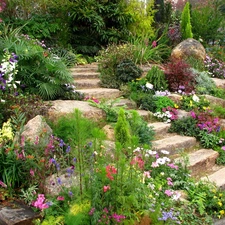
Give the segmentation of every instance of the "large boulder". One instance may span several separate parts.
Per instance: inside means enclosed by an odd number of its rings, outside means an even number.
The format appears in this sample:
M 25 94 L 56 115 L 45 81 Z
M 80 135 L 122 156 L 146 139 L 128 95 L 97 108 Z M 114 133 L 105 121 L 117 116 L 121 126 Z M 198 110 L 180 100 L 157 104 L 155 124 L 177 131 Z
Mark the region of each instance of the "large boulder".
M 180 43 L 172 50 L 171 57 L 177 59 L 184 59 L 189 57 L 193 57 L 200 60 L 204 61 L 205 57 L 206 57 L 206 53 L 205 49 L 202 44 L 198 41 L 192 38 L 188 38 Z
M 37 116 L 30 120 L 28 122 L 24 127 L 24 130 L 21 135 L 22 136 L 25 138 L 25 141 L 29 141 L 32 144 L 34 144 L 40 141 L 41 141 L 42 144 L 47 144 L 49 140 L 50 136 L 53 133 L 52 130 L 46 122 L 43 116 L 37 115 Z

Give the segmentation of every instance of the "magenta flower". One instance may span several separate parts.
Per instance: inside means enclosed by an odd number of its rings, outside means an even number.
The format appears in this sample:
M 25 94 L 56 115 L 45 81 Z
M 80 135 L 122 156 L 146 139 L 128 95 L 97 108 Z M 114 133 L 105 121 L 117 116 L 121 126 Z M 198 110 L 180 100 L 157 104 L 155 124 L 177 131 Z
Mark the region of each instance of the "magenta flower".
M 164 194 L 165 193 L 168 197 L 169 195 L 169 197 L 173 195 L 173 192 L 170 190 L 165 190 Z
M 103 191 L 106 192 L 109 190 L 110 190 L 110 186 L 108 185 L 103 187 Z

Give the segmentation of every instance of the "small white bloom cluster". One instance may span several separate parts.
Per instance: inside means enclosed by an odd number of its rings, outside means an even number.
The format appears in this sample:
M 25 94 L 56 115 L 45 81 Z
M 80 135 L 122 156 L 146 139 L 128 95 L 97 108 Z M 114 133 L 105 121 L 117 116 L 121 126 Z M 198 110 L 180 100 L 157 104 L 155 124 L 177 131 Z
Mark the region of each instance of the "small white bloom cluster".
M 168 111 L 164 112 L 157 112 L 153 114 L 154 116 L 163 121 L 166 123 L 170 123 L 171 121 L 171 119 L 170 119 L 172 116 L 170 112 Z

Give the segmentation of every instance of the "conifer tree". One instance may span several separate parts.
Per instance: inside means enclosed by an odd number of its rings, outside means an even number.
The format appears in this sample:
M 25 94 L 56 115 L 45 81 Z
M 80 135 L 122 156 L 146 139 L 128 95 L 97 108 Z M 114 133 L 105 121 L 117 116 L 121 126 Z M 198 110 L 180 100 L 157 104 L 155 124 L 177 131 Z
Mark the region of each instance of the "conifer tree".
M 192 38 L 193 36 L 191 23 L 190 16 L 190 3 L 188 2 L 187 1 L 182 12 L 181 19 L 181 28 L 182 38 L 183 40 L 188 38 Z

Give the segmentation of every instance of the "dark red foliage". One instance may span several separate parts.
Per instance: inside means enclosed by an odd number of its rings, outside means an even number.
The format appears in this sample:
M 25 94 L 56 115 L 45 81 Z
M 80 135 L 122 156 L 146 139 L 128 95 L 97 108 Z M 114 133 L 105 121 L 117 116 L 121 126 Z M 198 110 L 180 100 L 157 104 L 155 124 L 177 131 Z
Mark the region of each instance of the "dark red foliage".
M 168 82 L 169 90 L 173 92 L 178 92 L 176 91 L 181 90 L 185 92 L 186 93 L 191 93 L 195 88 L 195 78 L 193 73 L 191 72 L 189 64 L 188 65 L 185 61 L 178 59 L 171 59 L 165 66 L 165 71 L 164 71 L 166 78 Z

